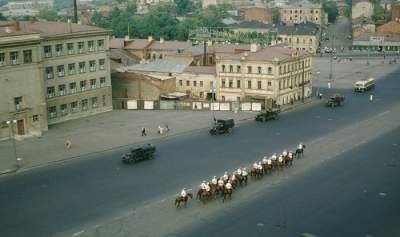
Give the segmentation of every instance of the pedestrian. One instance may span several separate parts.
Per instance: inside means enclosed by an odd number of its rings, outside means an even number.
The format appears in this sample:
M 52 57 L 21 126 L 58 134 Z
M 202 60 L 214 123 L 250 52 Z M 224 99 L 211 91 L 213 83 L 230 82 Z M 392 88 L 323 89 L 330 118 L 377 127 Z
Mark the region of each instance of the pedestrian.
M 141 131 L 141 136 L 146 136 L 146 134 L 147 136 L 146 131 L 144 126 Z
M 165 127 L 167 132 L 169 132 L 169 128 L 167 123 Z
M 162 129 L 160 125 L 158 127 L 158 134 L 162 134 Z
M 72 143 L 70 139 L 66 139 L 65 141 L 65 145 L 67 149 L 72 149 Z
M 369 101 L 372 102 L 373 101 L 373 97 L 372 93 L 369 97 Z

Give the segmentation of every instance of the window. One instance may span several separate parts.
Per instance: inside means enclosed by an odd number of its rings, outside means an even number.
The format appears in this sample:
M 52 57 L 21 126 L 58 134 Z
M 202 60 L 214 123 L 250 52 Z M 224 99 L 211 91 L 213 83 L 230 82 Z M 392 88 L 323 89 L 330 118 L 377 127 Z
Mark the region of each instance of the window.
M 247 84 L 248 89 L 251 89 L 252 88 L 252 84 L 251 81 L 249 81 L 247 82 L 248 86 Z
M 197 85 L 197 81 L 193 81 L 193 86 L 196 87 Z
M 95 48 L 94 47 L 94 41 L 89 41 L 87 42 L 88 44 L 88 51 L 92 52 L 92 50 L 93 52 Z
M 105 59 L 100 59 L 99 62 L 99 68 L 100 70 L 104 70 L 105 68 Z
M 181 80 L 179 80 L 179 86 L 183 86 L 183 81 Z
M 47 97 L 50 98 L 54 97 L 55 95 L 55 89 L 52 85 L 52 87 L 47 87 Z
M 229 80 L 229 88 L 232 88 L 233 86 L 233 80 Z
M 52 56 L 52 49 L 50 45 L 46 46 L 44 46 L 44 57 L 47 58 Z
M 32 121 L 35 122 L 39 120 L 39 119 L 38 115 L 33 115 L 32 117 Z
M 103 106 L 106 106 L 106 95 L 103 95 L 102 98 L 102 102 Z
M 268 67 L 268 74 L 272 74 L 272 68 L 270 67 Z
M 56 44 L 55 47 L 55 52 L 56 56 L 61 56 L 62 54 L 63 49 L 63 45 L 61 44 Z
M 74 75 L 76 73 L 75 68 L 75 63 L 71 63 L 73 64 L 68 64 L 68 67 L 69 75 Z
M 106 84 L 106 77 L 101 77 L 100 80 L 100 87 L 104 87 Z
M 15 97 L 14 99 L 15 109 L 18 110 L 22 109 L 23 105 L 23 101 L 22 97 Z
M 229 72 L 231 72 L 232 74 L 233 70 L 233 66 L 231 64 L 229 67 Z
M 86 71 L 85 66 L 85 62 L 79 62 L 79 72 L 81 73 L 85 73 Z
M 52 107 L 48 107 L 48 116 L 49 118 L 53 118 L 57 117 L 57 110 L 56 106 L 50 106 Z
M 241 71 L 241 67 L 239 66 L 237 66 L 237 73 L 240 73 Z
M 75 101 L 71 103 L 71 112 L 74 112 L 72 113 L 77 112 L 79 111 L 78 105 L 78 102 L 76 101 Z
M 67 50 L 69 55 L 70 55 L 74 53 L 74 43 L 67 43 Z
M 261 74 L 262 72 L 262 68 L 260 67 L 258 67 L 258 74 Z
M 68 114 L 68 111 L 67 104 L 61 104 L 60 106 L 60 110 L 61 116 L 64 116 Z
M 204 96 L 204 92 L 200 92 L 199 95 L 200 98 L 203 98 Z
M 188 80 L 186 80 L 186 86 L 190 86 L 190 81 Z
M 87 110 L 88 108 L 88 99 L 83 99 L 81 102 L 81 106 L 82 110 Z
M 96 97 L 92 97 L 91 100 L 91 104 L 92 108 L 97 108 L 98 106 L 98 98 Z
M 315 13 L 318 14 L 318 10 L 316 10 Z
M 90 79 L 90 88 L 92 89 L 96 89 L 97 85 L 96 84 L 96 79 Z
M 86 89 L 86 84 L 87 84 L 86 80 L 82 80 L 84 81 L 80 81 L 80 87 L 81 91 L 85 91 Z
M 270 86 L 272 85 L 271 81 L 268 81 L 267 85 Z
M 53 71 L 53 67 L 46 67 L 45 71 L 46 69 L 46 78 L 48 79 L 52 79 L 54 76 Z
M 76 93 L 76 82 L 73 82 L 69 84 L 69 90 L 71 94 Z
M 58 67 L 57 65 L 57 70 L 59 78 L 60 77 L 64 77 L 65 75 L 65 70 L 64 65 L 59 65 Z
M 251 74 L 252 72 L 252 67 L 250 66 L 247 67 L 248 71 L 248 74 Z
M 32 61 L 32 50 L 24 50 L 23 53 L 24 63 L 31 63 Z
M 237 88 L 241 88 L 241 81 L 239 80 L 237 80 Z
M 92 73 L 93 72 L 96 70 L 96 61 L 94 60 L 90 61 L 89 62 L 89 69 Z
M 200 88 L 201 87 L 203 87 L 203 81 L 199 81 Z
M 221 100 L 222 98 L 222 101 L 225 101 L 225 96 L 222 96 Z
M 5 53 L 0 53 L 0 66 L 3 66 L 5 63 Z
M 18 64 L 18 52 L 11 52 L 10 55 L 10 60 L 12 65 Z
M 260 81 L 258 81 L 257 84 L 258 89 L 262 89 L 262 82 Z
M 104 50 L 104 40 L 102 39 L 100 40 L 98 40 L 98 49 L 100 50 Z
M 225 65 L 222 65 L 222 72 L 225 72 Z
M 58 88 L 58 92 L 59 96 L 62 96 L 66 94 L 66 88 L 65 84 L 61 84 L 63 85 L 59 85 Z
M 83 53 L 84 51 L 84 42 L 78 42 L 78 51 L 79 53 Z
M 226 83 L 225 79 L 222 79 L 222 88 L 225 88 L 226 87 Z

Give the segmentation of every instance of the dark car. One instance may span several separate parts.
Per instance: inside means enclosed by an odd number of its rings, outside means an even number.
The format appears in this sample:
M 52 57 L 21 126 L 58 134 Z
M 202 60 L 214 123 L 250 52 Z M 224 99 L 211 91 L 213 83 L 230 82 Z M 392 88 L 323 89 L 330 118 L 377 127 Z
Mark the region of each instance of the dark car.
M 218 119 L 220 120 L 216 120 L 214 126 L 210 129 L 209 133 L 212 135 L 222 134 L 225 133 L 229 133 L 231 132 L 233 127 L 234 127 L 234 120 L 232 119 L 225 119 L 227 120 Z
M 122 157 L 122 162 L 126 164 L 130 164 L 134 163 L 138 161 L 146 160 L 154 158 L 154 154 L 156 150 L 156 147 L 152 144 L 144 144 L 146 145 L 139 146 L 136 148 L 132 149 Z
M 345 98 L 344 95 L 340 94 L 341 93 L 337 93 L 330 96 L 330 97 L 326 102 L 326 106 L 329 107 L 333 107 L 331 108 L 339 106 L 343 104 Z
M 265 122 L 269 120 L 274 120 L 278 118 L 279 110 L 267 110 L 259 113 L 255 116 L 255 120 L 258 121 Z

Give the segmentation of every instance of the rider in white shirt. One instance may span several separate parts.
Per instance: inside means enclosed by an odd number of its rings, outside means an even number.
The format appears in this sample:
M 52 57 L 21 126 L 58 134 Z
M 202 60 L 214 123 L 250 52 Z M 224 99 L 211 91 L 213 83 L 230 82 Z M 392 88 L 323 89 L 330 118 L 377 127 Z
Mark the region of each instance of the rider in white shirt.
M 258 165 L 256 161 L 253 165 L 253 168 L 256 169 L 258 168 Z
M 289 152 L 288 156 L 289 158 L 293 158 L 293 153 L 291 152 Z
M 222 187 L 223 185 L 224 187 L 224 182 L 222 178 L 218 180 L 218 186 Z
M 229 190 L 232 189 L 232 186 L 230 182 L 228 182 L 225 186 L 225 188 Z
M 272 165 L 272 160 L 270 159 L 268 159 L 267 162 L 268 165 Z
M 211 189 L 208 182 L 205 187 L 205 190 L 208 192 L 210 192 Z
M 184 187 L 181 192 L 181 195 L 184 199 L 186 197 L 187 193 L 186 194 L 186 190 Z
M 229 177 L 227 172 L 225 172 L 223 176 L 223 178 L 225 181 L 229 179 Z
M 236 177 L 233 173 L 231 176 L 231 180 L 233 181 L 236 180 Z
M 261 170 L 263 169 L 261 162 L 259 162 L 258 165 L 258 169 Z
M 263 164 L 267 164 L 268 160 L 266 156 L 265 155 L 262 161 Z
M 283 162 L 283 158 L 281 154 L 278 159 L 279 162 Z
M 207 182 L 203 181 L 200 186 L 201 189 L 204 190 L 206 189 L 206 183 Z
M 213 176 L 213 179 L 211 181 L 212 184 L 216 185 L 217 183 L 217 181 L 216 176 Z
M 303 149 L 303 145 L 304 144 L 300 143 L 299 142 L 298 149 Z
M 285 149 L 282 154 L 283 156 L 287 156 L 287 151 Z
M 238 168 L 236 172 L 238 175 L 242 175 L 242 171 L 241 168 Z
M 242 176 L 247 176 L 248 175 L 246 169 L 247 168 L 243 168 L 242 172 Z
M 272 160 L 276 160 L 277 158 L 276 153 L 274 153 L 271 158 Z

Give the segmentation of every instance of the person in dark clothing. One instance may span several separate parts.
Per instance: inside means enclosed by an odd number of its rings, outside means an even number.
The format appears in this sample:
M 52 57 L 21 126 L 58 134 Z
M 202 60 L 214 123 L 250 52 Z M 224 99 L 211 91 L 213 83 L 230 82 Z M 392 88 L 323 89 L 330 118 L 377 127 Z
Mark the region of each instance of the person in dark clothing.
M 141 133 L 142 136 L 146 136 L 147 135 L 146 132 L 145 128 L 143 126 Z

